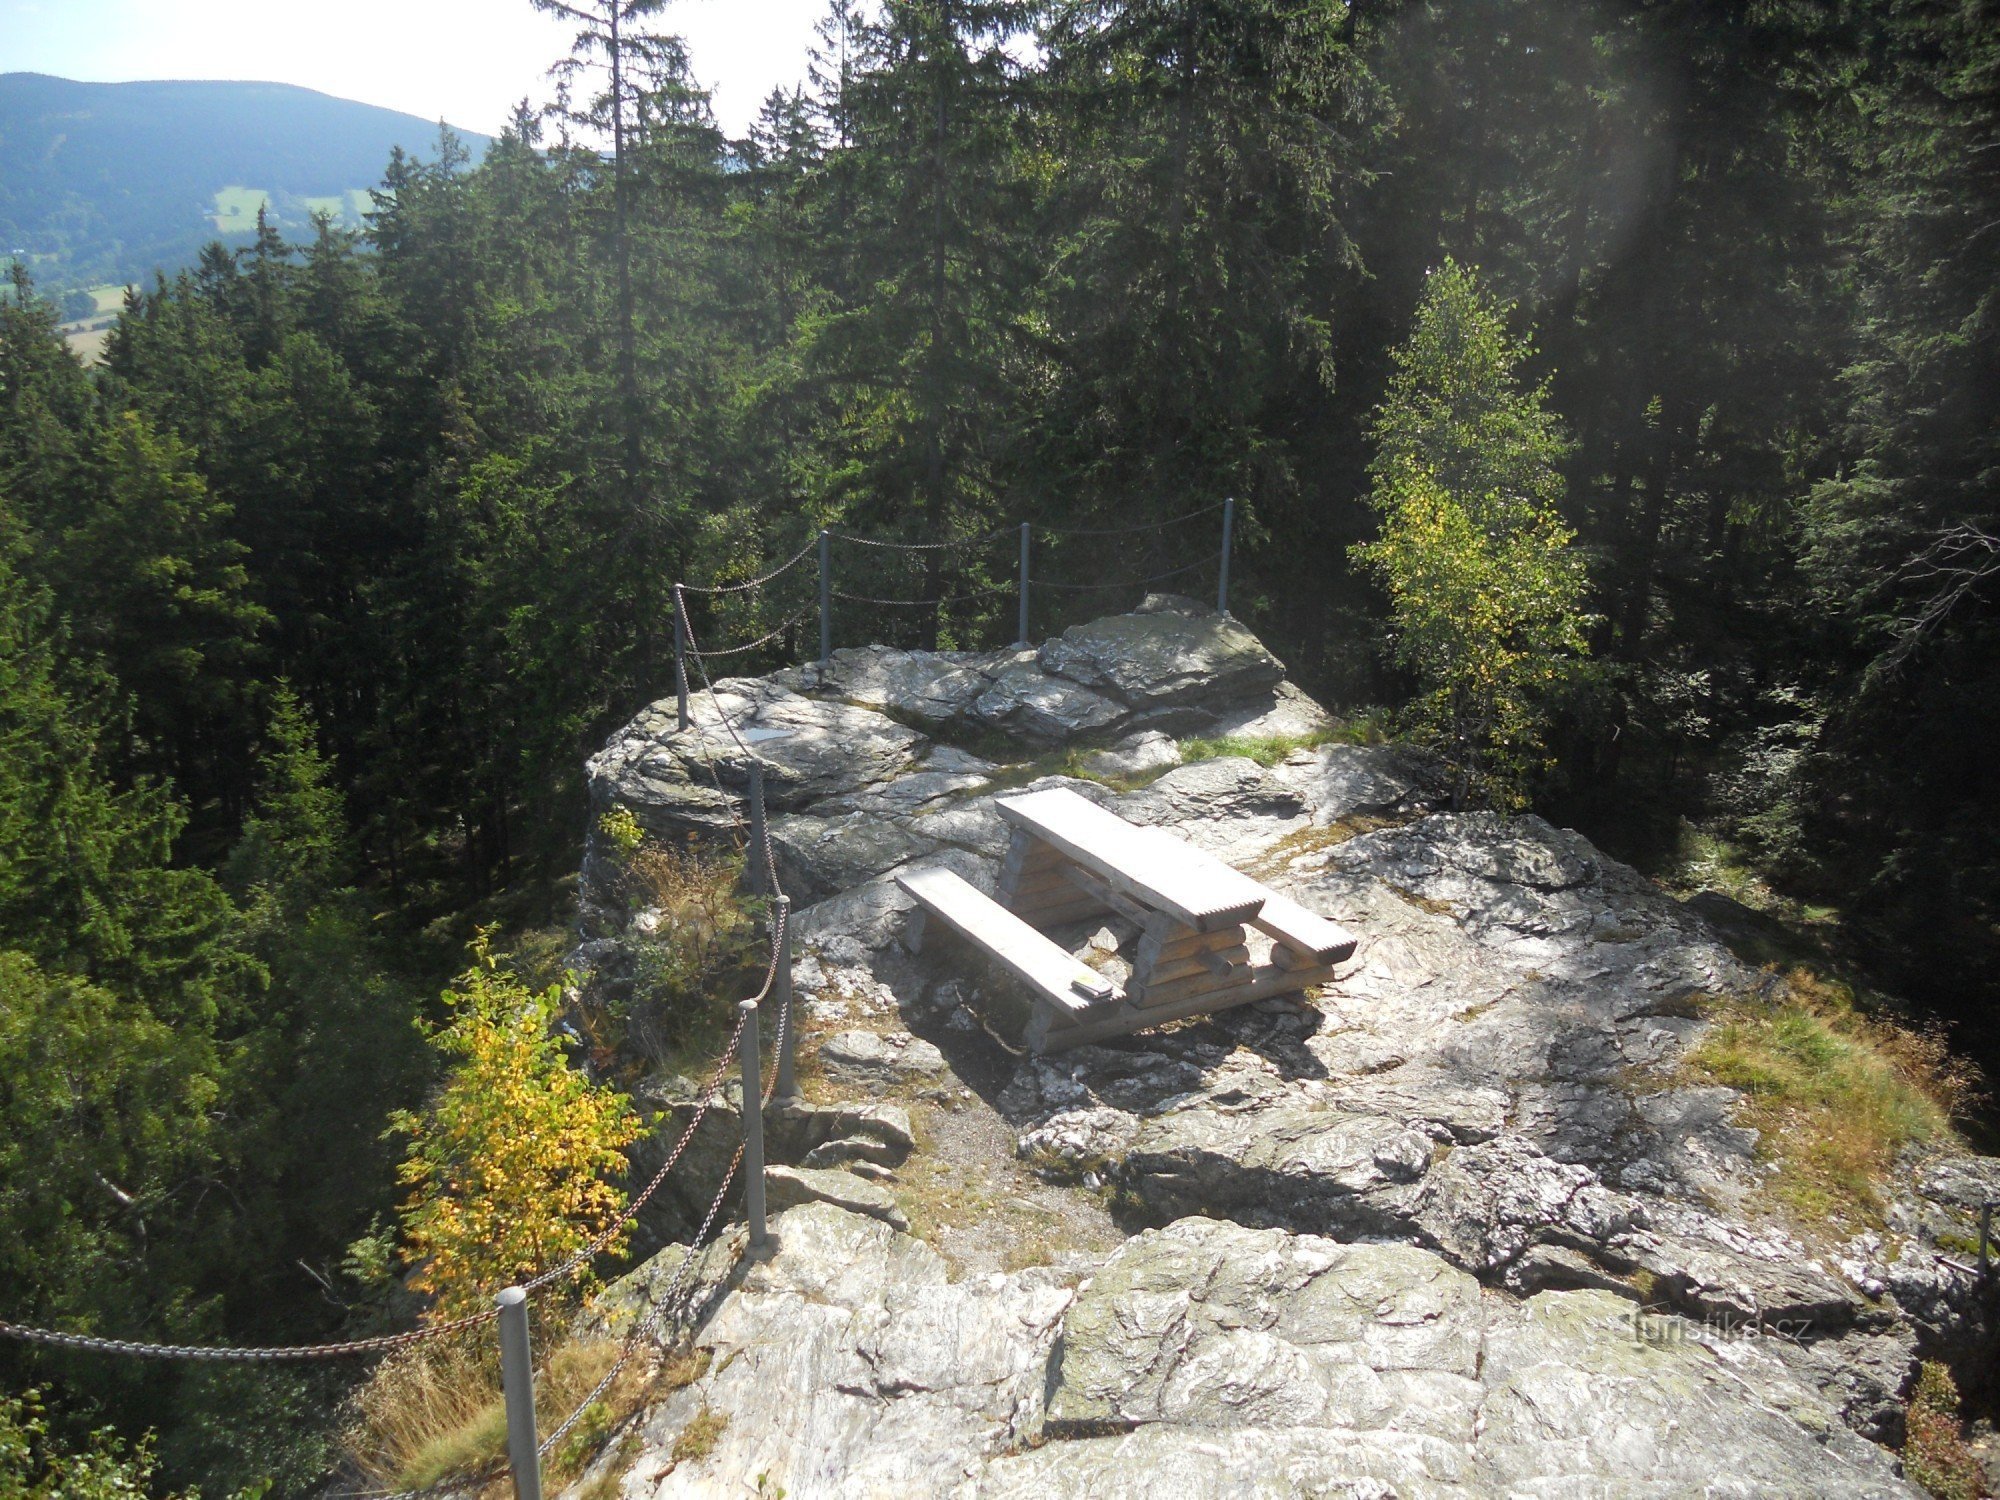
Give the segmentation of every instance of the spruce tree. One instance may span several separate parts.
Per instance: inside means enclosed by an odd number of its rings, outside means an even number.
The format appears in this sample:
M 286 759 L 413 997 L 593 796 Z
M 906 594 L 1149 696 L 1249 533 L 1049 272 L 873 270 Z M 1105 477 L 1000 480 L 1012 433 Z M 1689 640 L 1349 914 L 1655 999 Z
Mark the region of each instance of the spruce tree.
M 1395 374 L 1372 428 L 1377 447 L 1371 500 L 1383 518 L 1380 538 L 1355 549 L 1355 555 L 1387 588 L 1395 659 L 1415 677 L 1419 694 L 1407 713 L 1413 731 L 1445 755 L 1456 771 L 1455 802 L 1519 806 L 1544 760 L 1545 725 L 1586 644 L 1585 571 L 1557 509 L 1566 441 L 1539 388 L 1522 389 L 1518 373 L 1530 350 L 1507 334 L 1501 310 L 1483 295 L 1473 274 L 1448 261 L 1429 278 L 1408 341 L 1395 352 Z

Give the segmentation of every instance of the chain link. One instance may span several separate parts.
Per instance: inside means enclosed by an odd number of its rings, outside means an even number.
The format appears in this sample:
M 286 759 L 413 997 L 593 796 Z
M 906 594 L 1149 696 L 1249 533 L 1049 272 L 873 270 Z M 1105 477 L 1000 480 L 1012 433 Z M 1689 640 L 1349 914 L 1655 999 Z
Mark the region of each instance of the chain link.
M 254 1363 L 299 1362 L 381 1354 L 482 1325 L 498 1317 L 496 1308 L 401 1333 L 332 1343 L 295 1346 L 237 1347 L 156 1343 L 71 1333 L 0 1321 L 0 1337 L 50 1347 L 139 1358 Z
M 996 586 L 964 594 L 933 599 L 880 598 L 853 594 L 838 590 L 829 590 L 833 597 L 842 601 L 876 606 L 943 607 L 1015 592 L 1018 585 L 1009 584 Z
M 546 1457 L 574 1428 L 587 1410 L 609 1390 L 637 1350 L 642 1340 L 649 1339 L 664 1315 L 678 1298 L 701 1245 L 706 1240 L 742 1162 L 744 1147 L 739 1145 L 702 1222 L 692 1239 L 666 1291 L 631 1331 L 612 1366 L 593 1388 L 537 1448 L 537 1459 Z
M 796 626 L 811 618 L 815 611 L 810 609 L 796 614 L 769 632 L 750 642 L 726 648 L 710 648 L 706 655 L 718 657 L 741 655 L 771 643 Z
M 1213 555 L 1175 569 L 1148 577 L 1095 583 L 1064 583 L 1037 580 L 1032 586 L 1038 589 L 1047 589 L 1074 592 L 1081 592 L 1133 588 L 1164 581 L 1205 569 L 1220 561 L 1220 551 Z
M 1121 526 L 1096 528 L 1071 528 L 1036 525 L 1033 530 L 1044 535 L 1070 537 L 1109 536 L 1134 534 L 1153 531 L 1203 518 L 1223 509 L 1224 502 L 1216 502 L 1198 510 L 1161 521 Z
M 730 1037 L 713 1071 L 695 1111 L 668 1155 L 644 1188 L 615 1219 L 568 1259 L 521 1284 L 522 1290 L 531 1293 L 547 1285 L 571 1276 L 590 1263 L 631 1222 L 661 1187 L 686 1150 L 720 1092 L 730 1066 L 737 1057 L 746 1021 L 740 1009 Z
M 1009 525 L 977 536 L 930 543 L 907 543 L 878 540 L 838 531 L 829 532 L 833 540 L 876 549 L 907 552 L 943 551 L 984 545 L 1000 538 L 1016 534 L 1017 529 Z
M 786 561 L 764 575 L 736 584 L 702 586 L 687 584 L 682 585 L 683 591 L 707 595 L 721 595 L 750 591 L 762 587 L 782 576 L 813 552 L 817 546 L 816 539 L 811 541 Z

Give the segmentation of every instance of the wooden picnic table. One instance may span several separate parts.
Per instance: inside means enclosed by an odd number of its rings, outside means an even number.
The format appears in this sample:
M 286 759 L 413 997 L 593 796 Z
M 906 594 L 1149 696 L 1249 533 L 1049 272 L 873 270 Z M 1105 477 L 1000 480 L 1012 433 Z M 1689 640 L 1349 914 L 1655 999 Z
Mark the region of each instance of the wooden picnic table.
M 1066 787 L 996 799 L 995 807 L 1012 829 L 994 897 L 990 898 L 946 871 L 919 871 L 896 877 L 928 913 L 942 918 L 1027 983 L 1038 999 L 1027 1039 L 1034 1050 L 1054 1050 L 1325 983 L 1356 946 L 1351 934 L 1164 830 L 1135 826 Z M 1044 935 L 1046 930 L 1108 914 L 1125 917 L 1140 929 L 1130 976 L 1122 986 L 1078 978 L 1093 973 Z M 1270 941 L 1253 943 L 1253 926 Z

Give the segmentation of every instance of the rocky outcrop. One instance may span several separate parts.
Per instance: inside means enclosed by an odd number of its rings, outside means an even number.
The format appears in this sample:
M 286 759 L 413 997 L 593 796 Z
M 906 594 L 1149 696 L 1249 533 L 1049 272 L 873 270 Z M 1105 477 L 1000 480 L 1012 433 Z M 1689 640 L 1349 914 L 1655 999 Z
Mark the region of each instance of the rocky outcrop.
M 796 1494 L 1903 1494 L 1879 1441 L 1899 1437 L 1901 1397 L 1920 1351 L 1963 1357 L 1988 1339 L 1987 1284 L 1962 1247 L 2000 1174 L 1980 1157 L 1911 1163 L 1881 1236 L 1799 1238 L 1765 1211 L 1768 1171 L 1728 1089 L 1679 1083 L 1672 1065 L 1702 1033 L 1701 1001 L 1766 985 L 1700 901 L 1683 904 L 1571 832 L 1537 818 L 1446 813 L 1433 764 L 1402 746 L 1319 743 L 1277 757 L 1180 760 L 1186 736 L 1313 738 L 1331 723 L 1240 624 L 1158 598 L 1028 653 L 837 652 L 831 664 L 724 684 L 685 734 L 655 704 L 590 763 L 593 798 L 664 834 L 725 828 L 747 773 L 738 736 L 769 762 L 773 838 L 785 883 L 800 901 L 798 987 L 835 1085 L 920 1101 L 951 1096 L 971 1058 L 1025 1161 L 1045 1179 L 1112 1194 L 1134 1239 L 1082 1281 L 1046 1268 L 956 1283 L 891 1225 L 908 1130 L 832 1118 L 783 1147 L 786 1246 L 721 1299 L 697 1336 L 717 1352 L 713 1373 L 654 1412 L 626 1494 L 738 1493 L 768 1471 Z M 990 890 L 1006 834 L 991 804 L 998 790 L 1060 782 L 1137 822 L 1169 828 L 1360 935 L 1360 948 L 1316 998 L 1262 1002 L 1195 1025 L 1016 1063 L 978 1038 L 1006 996 L 947 945 L 913 959 L 898 941 L 908 902 L 888 875 L 911 861 L 941 861 Z M 731 1419 L 713 1454 L 675 1467 L 671 1436 L 703 1402 Z M 1068 934 L 1077 952 L 1113 969 L 1132 934 L 1114 919 Z M 586 914 L 610 949 L 630 938 L 586 868 Z M 723 1153 L 736 1121 L 723 1109 L 703 1150 Z M 665 1124 L 691 1108 L 668 1086 L 653 1106 Z M 890 1204 L 810 1173 L 863 1176 Z M 653 1223 L 651 1244 L 686 1230 L 685 1213 Z M 1157 1490 L 1119 1487 L 1143 1471 Z
M 1846 1431 L 1824 1399 L 1768 1349 L 1637 1315 L 1631 1302 L 1598 1290 L 1544 1291 L 1519 1302 L 1485 1295 L 1476 1279 L 1432 1253 L 1401 1244 L 1355 1244 L 1192 1217 L 1135 1237 L 1076 1286 L 1041 1270 L 953 1282 L 934 1251 L 876 1221 L 817 1204 L 778 1217 L 772 1256 L 737 1264 L 713 1254 L 700 1263 L 704 1373 L 647 1411 L 618 1491 L 629 1498 L 768 1493 L 821 1497 L 912 1495 L 964 1497 L 1569 1495 L 1912 1496 L 1886 1453 Z M 646 1305 L 644 1276 L 612 1289 L 613 1331 Z M 706 1446 L 678 1441 L 699 1416 L 714 1436 Z

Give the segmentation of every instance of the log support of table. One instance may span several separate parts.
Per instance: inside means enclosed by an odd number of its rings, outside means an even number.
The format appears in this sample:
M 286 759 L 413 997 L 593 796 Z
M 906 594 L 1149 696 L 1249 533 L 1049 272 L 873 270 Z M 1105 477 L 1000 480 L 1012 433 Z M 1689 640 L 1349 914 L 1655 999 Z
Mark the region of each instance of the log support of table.
M 1117 1005 L 1097 1008 L 1066 1023 L 1049 1027 L 1037 1050 L 1051 1053 L 1179 1020 L 1216 1012 L 1277 995 L 1292 993 L 1332 979 L 1332 967 L 1313 970 L 1280 970 L 1271 965 L 1253 969 L 1249 981 L 1221 991 L 1212 986 L 1199 993 L 1157 1003 L 1124 1002 Z

